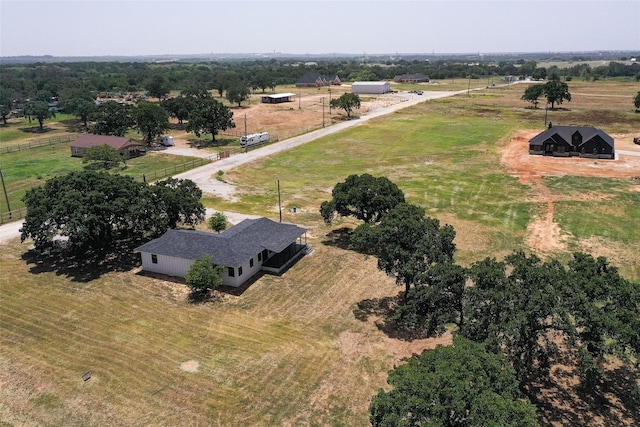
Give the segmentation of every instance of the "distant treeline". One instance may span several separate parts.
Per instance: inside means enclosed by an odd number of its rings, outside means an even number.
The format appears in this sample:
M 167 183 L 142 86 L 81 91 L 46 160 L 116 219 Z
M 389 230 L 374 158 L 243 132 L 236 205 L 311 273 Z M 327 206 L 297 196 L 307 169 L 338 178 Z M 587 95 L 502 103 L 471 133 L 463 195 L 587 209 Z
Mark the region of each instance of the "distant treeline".
M 0 90 L 11 95 L 15 102 L 22 103 L 40 93 L 50 94 L 55 99 L 67 88 L 88 90 L 96 93 L 105 92 L 143 92 L 149 90 L 150 82 L 157 82 L 161 79 L 170 91 L 185 91 L 195 87 L 213 90 L 225 87 L 229 81 L 239 82 L 254 90 L 270 88 L 284 84 L 294 84 L 305 72 L 314 71 L 329 76 L 337 76 L 343 81 L 370 80 L 391 80 L 398 74 L 422 73 L 434 80 L 458 78 L 472 78 L 477 79 L 504 76 L 544 78 L 554 74 L 562 78 L 598 79 L 624 76 L 629 77 L 640 76 L 640 63 L 627 64 L 614 61 L 602 66 L 592 67 L 586 63 L 578 63 L 570 68 L 540 67 L 535 60 L 521 59 L 494 61 L 481 61 L 460 58 L 432 60 L 405 59 L 368 62 L 358 59 L 341 59 L 303 63 L 298 61 L 271 59 L 265 60 L 190 63 L 178 62 L 156 63 L 134 62 L 73 62 L 18 64 L 0 64 Z

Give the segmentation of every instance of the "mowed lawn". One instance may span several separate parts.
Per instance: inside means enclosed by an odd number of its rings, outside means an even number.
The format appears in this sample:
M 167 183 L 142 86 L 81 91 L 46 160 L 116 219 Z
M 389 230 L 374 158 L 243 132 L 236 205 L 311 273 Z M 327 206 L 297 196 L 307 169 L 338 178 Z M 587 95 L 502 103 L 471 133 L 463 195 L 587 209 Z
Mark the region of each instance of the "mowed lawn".
M 20 258 L 28 245 L 3 246 L 0 286 L 0 347 L 0 420 L 17 425 L 63 425 L 68 426 L 139 425 L 171 426 L 180 425 L 366 425 L 369 398 L 384 384 L 387 370 L 411 353 L 410 344 L 388 339 L 371 323 L 355 320 L 352 310 L 362 299 L 394 294 L 397 290 L 391 280 L 376 270 L 374 259 L 365 260 L 363 255 L 322 244 L 323 236 L 310 238 L 314 251 L 281 277 L 263 276 L 239 297 L 226 295 L 211 303 L 189 305 L 185 286 L 129 272 L 108 274 L 88 283 L 75 282 L 55 272 L 36 272 Z M 180 364 L 190 361 L 199 362 L 198 372 L 183 371 Z M 85 384 L 81 376 L 89 371 L 93 377 Z
M 234 203 L 208 198 L 206 205 L 222 209 L 278 217 L 276 179 L 280 181 L 284 220 L 307 226 L 310 245 L 315 249 L 281 277 L 261 276 L 240 296 L 224 295 L 212 302 L 189 305 L 184 285 L 140 275 L 137 271 L 105 274 L 90 282 L 78 282 L 64 272 L 36 265 L 22 258 L 29 243 L 3 245 L 0 260 L 0 419 L 10 425 L 161 425 L 367 426 L 369 400 L 385 383 L 386 375 L 401 359 L 440 343 L 447 344 L 449 337 L 408 343 L 389 338 L 376 328 L 373 316 L 362 322 L 352 312 L 361 300 L 397 295 L 398 289 L 392 279 L 377 271 L 375 259 L 341 248 L 341 244 L 329 237 L 332 230 L 356 227 L 357 221 L 343 218 L 327 228 L 318 215 L 319 202 L 329 199 L 332 186 L 354 172 L 388 176 L 401 187 L 411 202 L 422 205 L 429 214 L 456 227 L 457 260 L 466 265 L 490 255 L 499 258 L 515 249 L 528 250 L 525 241 L 528 224 L 541 208 L 531 187 L 519 183 L 500 163 L 500 149 L 517 130 L 541 128 L 544 111 L 526 109 L 527 104 L 519 100 L 525 85 L 509 88 L 426 103 L 226 173 L 223 178 L 238 185 L 240 201 Z M 569 240 L 568 250 L 557 255 L 567 260 L 570 251 L 589 246 L 599 250 L 611 247 L 609 259 L 627 277 L 638 281 L 640 244 L 634 222 L 640 215 L 637 184 L 630 180 L 554 177 L 543 180 L 552 195 L 559 196 L 554 217 Z M 552 112 L 554 118 L 586 117 L 593 103 L 575 96 L 568 111 Z M 636 125 L 619 106 L 608 107 L 604 96 L 601 109 L 611 109 L 617 131 L 630 133 Z M 572 191 L 584 185 L 589 197 L 572 198 Z M 81 376 L 88 371 L 93 377 L 85 383 Z M 189 368 L 199 364 L 195 373 L 180 368 Z M 586 211 L 590 220 L 578 220 Z

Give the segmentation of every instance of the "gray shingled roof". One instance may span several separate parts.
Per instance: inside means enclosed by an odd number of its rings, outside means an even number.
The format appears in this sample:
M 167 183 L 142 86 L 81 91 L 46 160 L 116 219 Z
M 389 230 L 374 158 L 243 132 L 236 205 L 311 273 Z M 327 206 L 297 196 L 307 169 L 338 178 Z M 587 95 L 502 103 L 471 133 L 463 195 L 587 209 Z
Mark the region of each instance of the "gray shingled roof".
M 572 135 L 577 131 L 581 134 L 583 143 L 592 139 L 596 136 L 599 136 L 602 140 L 613 148 L 614 148 L 614 139 L 603 131 L 594 127 L 586 126 L 553 126 L 532 138 L 529 142 L 535 145 L 542 145 L 547 139 L 551 138 L 558 143 L 558 136 L 567 144 L 571 145 Z
M 169 230 L 164 235 L 145 244 L 135 249 L 135 251 L 195 260 L 206 255 L 211 255 L 213 263 L 229 267 L 238 267 L 264 249 L 279 253 L 286 248 L 299 237 L 307 231 L 303 228 L 292 224 L 278 223 L 267 218 L 246 219 L 233 227 L 220 234 L 191 230 Z

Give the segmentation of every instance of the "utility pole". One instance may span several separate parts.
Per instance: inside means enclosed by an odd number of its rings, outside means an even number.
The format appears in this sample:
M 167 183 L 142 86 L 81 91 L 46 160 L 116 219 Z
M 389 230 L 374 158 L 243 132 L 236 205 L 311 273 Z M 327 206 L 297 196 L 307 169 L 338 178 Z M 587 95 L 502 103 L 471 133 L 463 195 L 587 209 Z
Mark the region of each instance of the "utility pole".
M 322 126 L 324 129 L 325 125 L 324 108 L 325 104 L 324 103 L 324 97 L 322 97 Z
M 8 195 L 5 184 L 4 178 L 4 174 L 2 170 L 0 168 L 0 177 L 1 179 L 5 197 L 10 220 L 12 217 L 12 212 L 10 206 Z
M 279 221 L 281 224 L 282 220 L 282 210 L 281 203 L 280 186 L 279 179 L 275 182 L 277 182 L 278 200 L 279 212 Z
M 301 95 L 300 91 L 298 95 L 299 103 L 299 109 L 301 109 Z
M 331 114 L 331 99 L 332 101 L 331 92 L 331 87 L 328 88 L 330 101 L 329 102 L 329 114 Z

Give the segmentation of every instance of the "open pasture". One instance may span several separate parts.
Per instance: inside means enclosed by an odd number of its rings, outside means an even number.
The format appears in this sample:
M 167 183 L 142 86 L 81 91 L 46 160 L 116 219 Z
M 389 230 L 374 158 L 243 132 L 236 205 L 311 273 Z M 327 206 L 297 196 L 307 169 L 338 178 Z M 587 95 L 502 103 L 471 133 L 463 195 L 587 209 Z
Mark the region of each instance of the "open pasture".
M 395 296 L 398 291 L 392 280 L 377 270 L 375 259 L 346 249 L 340 230 L 354 228 L 358 222 L 342 218 L 331 227 L 324 226 L 318 212 L 320 202 L 330 198 L 331 187 L 351 173 L 385 175 L 398 184 L 411 202 L 424 206 L 429 214 L 456 227 L 457 261 L 466 265 L 490 255 L 497 258 L 518 249 L 567 258 L 575 248 L 606 256 L 628 279 L 640 280 L 640 240 L 634 227 L 640 215 L 639 184 L 630 178 L 582 177 L 543 174 L 528 183 L 501 162 L 503 151 L 522 129 L 543 129 L 544 110 L 531 110 L 519 99 L 526 85 L 515 86 L 425 103 L 225 173 L 223 178 L 239 187 L 237 204 L 207 197 L 207 206 L 278 218 L 276 179 L 280 180 L 285 221 L 307 226 L 309 243 L 315 249 L 281 277 L 262 276 L 239 296 L 223 294 L 209 304 L 188 304 L 184 285 L 139 274 L 137 270 L 104 274 L 98 279 L 83 283 L 74 272 L 37 263 L 27 254 L 28 242 L 3 245 L 0 260 L 0 348 L 0 420 L 10 425 L 253 425 L 276 426 L 311 425 L 354 426 L 367 425 L 369 400 L 385 382 L 387 371 L 409 355 L 448 341 L 450 337 L 408 342 L 388 338 L 374 325 L 375 312 L 362 322 L 353 315 L 359 301 Z M 580 400 L 565 378 L 540 406 L 541 417 L 550 425 L 633 425 L 633 410 L 614 397 L 604 407 Z M 531 224 L 548 217 L 549 203 L 553 206 L 552 223 L 558 227 L 563 244 L 550 253 L 530 245 Z M 600 125 L 605 131 L 627 133 L 637 130 L 633 115 L 629 116 L 602 97 L 599 108 L 616 112 L 615 121 Z M 565 110 L 550 112 L 558 124 L 571 117 L 584 117 L 593 108 L 577 94 Z M 93 376 L 87 383 L 81 380 L 86 371 Z M 601 88 L 597 82 L 583 90 Z

